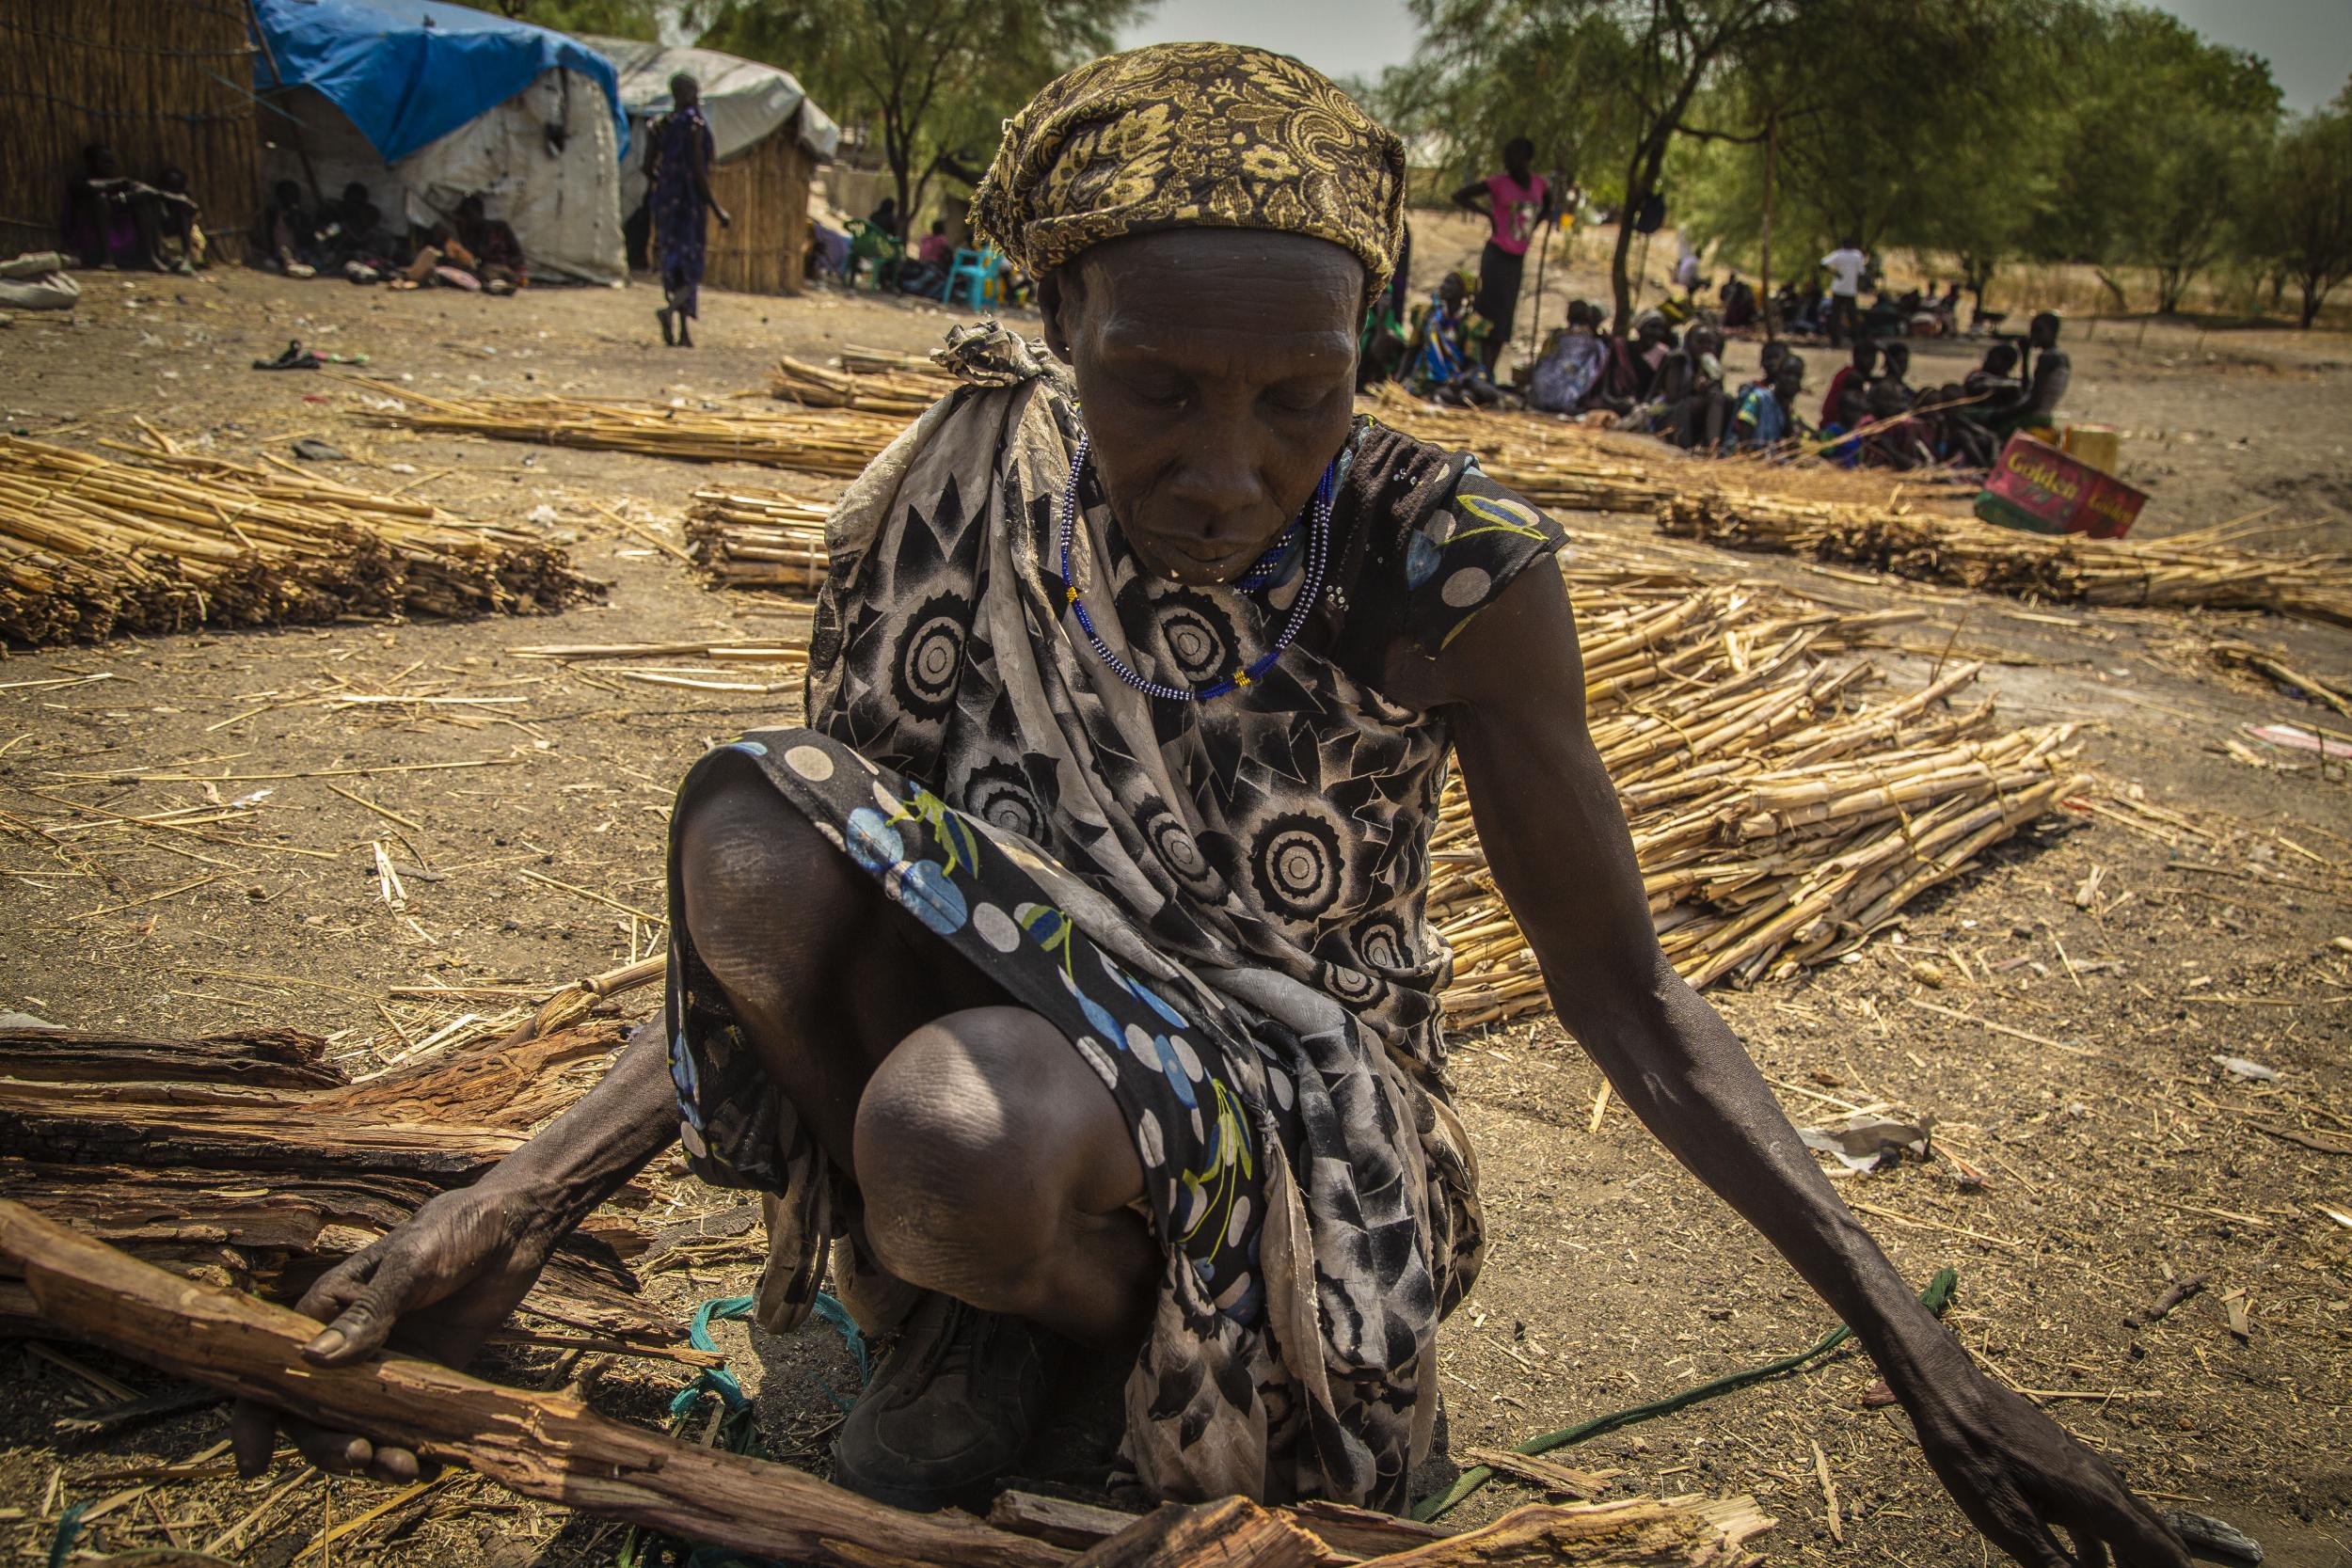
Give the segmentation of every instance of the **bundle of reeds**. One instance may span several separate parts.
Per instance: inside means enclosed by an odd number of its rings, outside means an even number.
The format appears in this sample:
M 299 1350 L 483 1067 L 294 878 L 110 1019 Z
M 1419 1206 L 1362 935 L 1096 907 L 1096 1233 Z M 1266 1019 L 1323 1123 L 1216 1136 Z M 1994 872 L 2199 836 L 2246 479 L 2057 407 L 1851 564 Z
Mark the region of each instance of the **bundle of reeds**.
M 453 400 L 424 396 L 410 388 L 350 377 L 401 405 L 362 411 L 373 422 L 428 431 L 479 435 L 489 438 L 631 452 L 690 461 L 754 463 L 840 477 L 854 477 L 905 426 L 906 419 L 849 409 L 745 412 L 687 409 L 659 404 L 606 402 L 580 398 L 489 396 Z
M 959 385 L 952 376 L 927 365 L 919 370 L 905 369 L 866 356 L 853 361 L 845 356 L 845 369 L 837 372 L 790 356 L 783 356 L 771 379 L 771 389 L 774 397 L 812 408 L 839 408 L 914 417 Z
M 465 521 L 421 501 L 375 496 L 300 474 L 278 474 L 193 454 L 140 451 L 130 464 L 23 438 L 0 436 L 0 637 L 35 645 L 221 625 L 311 623 L 352 617 L 550 611 L 600 591 L 572 570 L 565 553 L 525 533 Z
M 1660 525 L 1666 532 L 1738 548 L 1797 554 L 1865 566 L 1897 576 L 2051 602 L 2254 610 L 2352 626 L 2352 556 L 2337 553 L 2288 554 L 2240 549 L 2232 541 L 2244 535 L 2227 525 L 2142 543 L 2024 533 L 1979 521 L 1788 499 L 1725 490 L 1672 495 L 1660 506 Z
M 813 594 L 821 584 L 828 561 L 823 529 L 828 508 L 783 493 L 764 490 L 704 488 L 694 492 L 686 525 L 689 546 L 698 562 L 723 586 L 771 588 Z

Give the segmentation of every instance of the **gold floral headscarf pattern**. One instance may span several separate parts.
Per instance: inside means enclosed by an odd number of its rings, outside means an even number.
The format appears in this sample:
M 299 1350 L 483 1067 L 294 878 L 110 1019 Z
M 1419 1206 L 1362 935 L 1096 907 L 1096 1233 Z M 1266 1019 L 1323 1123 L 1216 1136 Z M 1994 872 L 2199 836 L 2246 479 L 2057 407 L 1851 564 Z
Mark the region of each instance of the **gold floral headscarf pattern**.
M 1221 43 L 1160 44 L 1096 59 L 1048 84 L 1011 121 L 971 210 L 974 228 L 1041 278 L 1093 245 L 1128 235 L 1181 227 L 1226 227 L 1301 233 L 1340 245 L 1362 260 L 1375 291 L 1390 275 L 1403 226 L 1404 149 L 1398 137 L 1375 121 L 1329 79 L 1293 58 L 1258 49 Z

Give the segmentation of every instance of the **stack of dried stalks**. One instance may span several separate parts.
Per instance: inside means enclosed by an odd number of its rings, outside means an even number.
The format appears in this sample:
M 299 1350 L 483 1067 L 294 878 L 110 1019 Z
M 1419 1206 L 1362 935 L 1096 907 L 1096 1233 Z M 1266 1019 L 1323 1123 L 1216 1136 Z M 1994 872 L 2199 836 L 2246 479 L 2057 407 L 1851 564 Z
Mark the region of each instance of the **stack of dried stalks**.
M 1867 664 L 1821 657 L 1854 645 L 1889 618 L 1838 614 L 1792 596 L 1743 587 L 1617 579 L 1605 573 L 1570 574 L 1584 655 L 1591 726 L 1629 818 L 1661 942 L 1679 972 L 1699 986 L 1829 960 L 1857 945 L 1921 893 L 1962 873 L 1984 848 L 2009 836 L 2084 782 L 2069 771 L 2071 726 L 2000 730 L 1989 702 L 1956 709 L 1947 701 L 1976 679 L 1978 666 L 1950 669 L 1908 696 L 1870 700 L 1862 694 L 1878 678 Z M 1456 951 L 1456 980 L 1444 1000 L 1457 1027 L 1491 1022 L 1547 1006 L 1534 958 L 1496 894 L 1459 785 L 1446 794 L 1432 848 L 1440 865 L 1430 893 L 1431 914 Z
M 1862 507 L 1801 501 L 1727 491 L 1677 494 L 1661 505 L 1660 521 L 1666 532 L 1739 548 L 1807 555 L 1819 560 L 1855 563 L 1901 577 L 2053 602 L 2256 610 L 2352 626 L 2352 558 L 2342 554 L 2282 554 L 2244 550 L 2232 543 L 2250 531 L 2227 525 L 2141 543 L 2026 534 L 1965 517 L 1950 518 Z
M 812 408 L 836 408 L 914 417 L 959 384 L 949 374 L 923 363 L 919 369 L 901 368 L 868 354 L 844 357 L 845 369 L 838 372 L 788 356 L 782 356 L 770 386 L 774 397 Z
M 373 422 L 428 431 L 478 435 L 496 439 L 623 451 L 691 461 L 755 463 L 845 478 L 856 475 L 905 426 L 905 418 L 843 408 L 782 412 L 724 412 L 575 398 L 487 396 L 463 399 L 431 398 L 405 387 L 350 377 L 401 405 L 363 412 Z
M 705 488 L 695 491 L 686 524 L 690 550 L 719 585 L 774 589 L 814 594 L 821 583 L 827 563 L 824 529 L 828 506 L 769 490 Z
M 39 644 L 220 625 L 313 623 L 356 616 L 550 611 L 595 593 L 595 585 L 574 573 L 564 553 L 524 533 L 467 522 L 420 501 L 375 496 L 299 474 L 280 474 L 172 451 L 138 451 L 134 465 L 21 438 L 0 436 L 0 638 Z

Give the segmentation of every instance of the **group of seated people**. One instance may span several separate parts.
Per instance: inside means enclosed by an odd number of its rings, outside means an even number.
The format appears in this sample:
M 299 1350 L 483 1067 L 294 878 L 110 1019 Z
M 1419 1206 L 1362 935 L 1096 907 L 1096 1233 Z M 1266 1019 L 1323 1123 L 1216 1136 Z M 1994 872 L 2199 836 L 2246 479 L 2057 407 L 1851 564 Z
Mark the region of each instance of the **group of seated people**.
M 1829 385 L 1815 426 L 1799 413 L 1806 365 L 1783 339 L 1763 344 L 1759 375 L 1734 387 L 1724 366 L 1724 332 L 1703 322 L 1679 334 L 1660 313 L 1645 312 L 1629 336 L 1608 333 L 1599 305 L 1572 301 L 1565 326 L 1551 334 L 1529 378 L 1526 400 L 1531 408 L 1565 415 L 1604 418 L 1616 428 L 1653 435 L 1681 449 L 1708 454 L 1771 453 L 1811 444 L 1844 465 L 1904 470 L 1937 465 L 1966 468 L 1988 468 L 2010 434 L 2053 420 L 2071 376 L 2069 357 L 2058 347 L 2058 317 L 2037 315 L 2024 342 L 1998 341 L 1963 382 L 1922 388 L 1911 384 L 1912 348 L 1899 337 L 1859 342 Z M 1484 405 L 1502 395 L 1462 389 L 1475 385 L 1474 338 L 1449 338 L 1443 329 L 1461 302 L 1441 290 L 1425 320 L 1439 326 L 1408 375 L 1417 391 L 1456 389 L 1450 401 Z
M 521 245 L 509 223 L 488 216 L 480 193 L 465 196 L 451 219 L 428 227 L 389 224 L 361 182 L 349 182 L 339 198 L 312 211 L 296 182 L 283 180 L 276 185 L 259 234 L 266 264 L 291 277 L 309 278 L 326 271 L 358 284 L 382 283 L 400 290 L 435 284 L 501 295 L 514 293 L 528 282 L 528 267 Z
M 124 267 L 189 274 L 206 261 L 207 242 L 185 172 L 176 167 L 164 167 L 151 183 L 123 175 L 114 150 L 103 144 L 85 149 L 83 172 L 68 182 L 62 227 L 64 248 L 86 267 L 113 270 Z
M 1959 335 L 1961 283 L 1954 280 L 1939 294 L 1932 279 L 1924 286 L 1897 293 L 1883 288 L 1859 314 L 1858 340 L 1897 337 L 1947 337 Z M 1776 314 L 1785 330 L 1797 337 L 1830 336 L 1830 300 L 1817 277 L 1802 285 L 1786 281 L 1775 293 Z M 1725 284 L 1722 317 L 1727 329 L 1754 322 L 1753 291 L 1748 289 L 1749 306 L 1737 323 L 1729 290 L 1749 288 L 1734 275 Z
M 513 293 L 527 282 L 528 269 L 521 245 L 510 224 L 488 215 L 481 194 L 468 195 L 448 220 L 424 228 L 388 222 L 361 182 L 348 183 L 339 198 L 313 208 L 298 182 L 279 181 L 254 233 L 255 248 L 263 265 L 298 279 L 332 272 L 358 284 L 384 282 L 402 289 L 436 283 L 498 294 Z M 210 245 L 184 172 L 164 167 L 151 183 L 124 176 L 113 149 L 95 144 L 85 150 L 82 171 L 68 183 L 62 225 L 63 250 L 86 267 L 103 269 L 129 267 L 190 274 L 209 259 Z
M 1989 348 L 1981 364 L 1960 382 L 1917 388 L 1910 384 L 1911 349 L 1902 340 L 1857 342 L 1851 361 L 1832 381 L 1821 406 L 1820 432 L 1830 458 L 1846 466 L 1906 470 L 1939 465 L 1961 468 L 1989 468 L 2010 435 L 2053 421 L 2071 378 L 2070 357 L 2057 346 L 2059 318 L 2047 312 L 2035 317 L 2024 344 L 2001 341 Z

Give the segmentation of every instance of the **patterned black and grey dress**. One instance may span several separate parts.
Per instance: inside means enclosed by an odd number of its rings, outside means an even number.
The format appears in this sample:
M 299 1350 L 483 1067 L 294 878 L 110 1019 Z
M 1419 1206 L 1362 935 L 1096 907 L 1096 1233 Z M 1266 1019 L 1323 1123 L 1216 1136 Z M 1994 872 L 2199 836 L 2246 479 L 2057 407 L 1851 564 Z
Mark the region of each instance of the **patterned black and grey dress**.
M 1522 570 L 1554 555 L 1560 529 L 1460 457 L 1359 420 L 1337 491 L 1327 600 L 1269 673 L 1242 691 L 1199 705 L 1145 697 L 1103 665 L 1069 613 L 1055 550 L 1056 510 L 1082 427 L 1067 385 L 1008 339 L 979 335 L 947 356 L 995 383 L 962 388 L 924 415 L 845 495 L 829 526 L 832 563 L 813 637 L 807 728 L 753 732 L 735 744 L 828 838 L 1011 995 L 1054 1022 L 1109 1087 L 1132 1129 L 1167 1266 L 1153 1326 L 1127 1385 L 1127 1456 L 1161 1496 L 1325 1497 L 1396 1509 L 1435 1422 L 1435 1329 L 1474 1279 L 1483 1251 L 1473 1156 L 1448 1102 L 1438 1005 L 1451 957 L 1423 916 L 1430 837 L 1451 752 L 1447 715 L 1399 705 L 1380 690 L 1391 654 L 1433 656 Z M 830 1173 L 746 1047 L 686 936 L 674 876 L 670 1026 L 687 1154 L 708 1180 L 778 1192 L 787 1296 L 813 1295 L 824 1240 L 837 1231 Z M 1077 536 L 1078 571 L 1104 638 L 1148 678 L 1202 687 L 1265 650 L 1302 587 L 1296 564 L 1259 590 L 1184 587 L 1143 575 L 1089 483 Z

